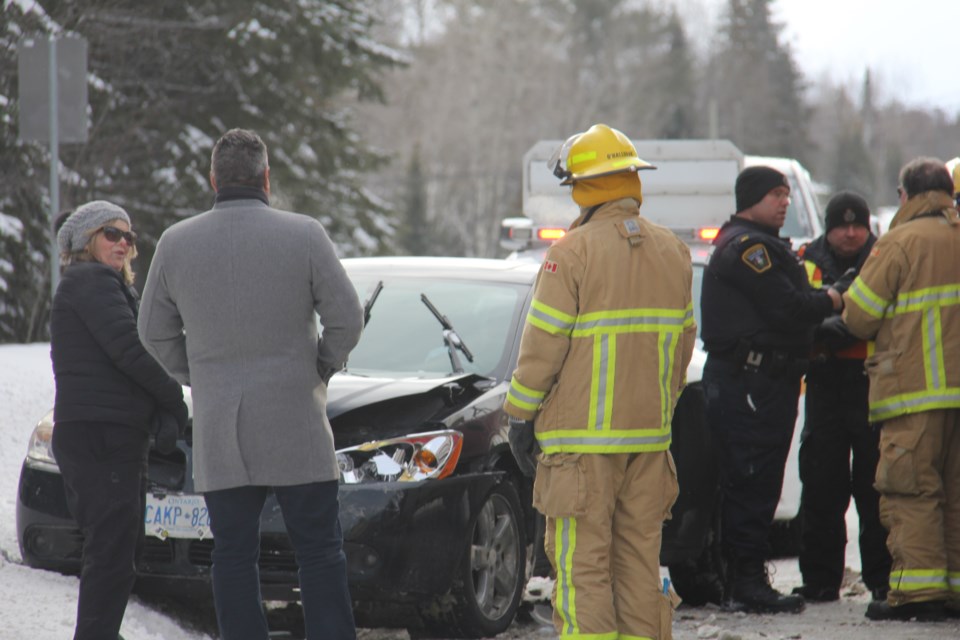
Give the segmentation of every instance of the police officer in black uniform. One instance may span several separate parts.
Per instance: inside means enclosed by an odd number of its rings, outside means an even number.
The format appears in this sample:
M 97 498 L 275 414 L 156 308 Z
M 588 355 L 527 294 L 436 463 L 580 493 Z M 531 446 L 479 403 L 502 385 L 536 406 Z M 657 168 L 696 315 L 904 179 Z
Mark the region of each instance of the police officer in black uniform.
M 886 601 L 892 557 L 886 547 L 887 534 L 879 518 L 879 495 L 873 486 L 879 455 L 879 434 L 868 422 L 869 381 L 864 366 L 869 344 L 851 335 L 838 314 L 829 317 L 816 329 L 810 366 L 806 376 L 805 419 L 799 454 L 800 475 L 803 485 L 800 509 L 803 547 L 798 558 L 804 585 L 793 590 L 809 601 L 838 601 L 845 563 L 846 528 L 845 515 L 852 495 L 859 515 L 859 543 L 863 580 L 875 601 Z M 863 197 L 853 192 L 841 191 L 832 197 L 826 207 L 826 233 L 799 250 L 811 285 L 815 288 L 829 286 L 850 270 L 858 273 L 877 239 L 869 228 L 870 209 Z
M 703 376 L 708 425 L 718 446 L 722 473 L 721 542 L 727 562 L 726 606 L 754 613 L 800 612 L 805 605 L 802 595 L 783 595 L 772 588 L 766 573 L 767 539 L 781 491 L 785 467 L 797 415 L 801 379 L 806 366 L 814 328 L 842 305 L 842 286 L 813 291 L 802 266 L 787 240 L 779 237 L 790 200 L 790 186 L 783 174 L 770 167 L 754 166 L 741 171 L 735 185 L 737 212 L 721 229 L 714 243 L 715 250 L 705 271 L 702 290 L 702 338 L 708 354 Z

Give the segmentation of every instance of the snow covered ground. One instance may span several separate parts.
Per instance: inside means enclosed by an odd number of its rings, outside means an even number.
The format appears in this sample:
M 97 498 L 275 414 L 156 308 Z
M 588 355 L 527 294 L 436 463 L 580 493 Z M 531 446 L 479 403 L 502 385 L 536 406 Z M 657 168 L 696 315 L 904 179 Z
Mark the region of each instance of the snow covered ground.
M 54 387 L 47 344 L 0 345 L 0 640 L 60 640 L 71 637 L 75 616 L 77 578 L 23 567 L 16 537 L 15 510 L 19 472 L 31 432 L 37 420 L 53 405 Z M 862 616 L 869 598 L 858 579 L 860 564 L 858 555 L 856 514 L 852 509 L 848 516 L 847 568 L 850 581 L 838 603 L 811 605 L 800 615 L 761 616 L 727 613 L 712 607 L 692 608 L 682 607 L 675 613 L 674 640 L 714 639 L 719 640 L 821 639 L 868 640 L 955 640 L 960 637 L 960 622 L 934 624 L 869 622 Z M 129 603 L 121 632 L 127 640 L 212 640 L 210 635 L 192 629 L 191 624 L 133 597 Z M 555 638 L 553 630 L 525 616 L 497 640 Z M 785 591 L 801 583 L 795 558 L 772 562 L 774 585 Z M 357 634 L 361 640 L 406 640 L 405 631 L 362 630 Z

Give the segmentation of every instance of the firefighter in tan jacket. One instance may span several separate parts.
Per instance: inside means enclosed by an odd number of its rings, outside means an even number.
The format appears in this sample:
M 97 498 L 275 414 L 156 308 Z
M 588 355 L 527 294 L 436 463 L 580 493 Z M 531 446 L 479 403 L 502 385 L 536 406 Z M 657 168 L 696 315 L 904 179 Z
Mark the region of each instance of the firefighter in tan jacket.
M 864 362 L 870 378 L 869 409 L 871 422 L 882 424 L 879 461 L 875 485 L 880 493 L 880 517 L 889 532 L 887 543 L 893 559 L 888 600 L 869 604 L 866 614 L 870 619 L 942 619 L 949 613 L 960 613 L 960 224 L 954 204 L 952 179 L 941 160 L 921 158 L 908 163 L 900 172 L 901 205 L 887 233 L 881 236 L 845 297 L 844 319 L 852 333 L 862 338 L 876 338 L 875 353 Z
M 523 466 L 535 438 L 542 452 L 536 470 L 533 505 L 547 517 L 545 548 L 556 573 L 553 620 L 561 638 L 670 639 L 674 593 L 658 578 L 661 530 L 679 491 L 670 451 L 672 414 L 684 381 L 695 338 L 691 293 L 692 270 L 689 250 L 673 233 L 640 217 L 641 184 L 636 170 L 654 168 L 637 157 L 633 144 L 620 132 L 602 124 L 569 138 L 551 167 L 571 188 L 582 213 L 565 236 L 550 248 L 537 280 L 520 347 L 519 361 L 504 408 L 511 418 L 511 447 Z

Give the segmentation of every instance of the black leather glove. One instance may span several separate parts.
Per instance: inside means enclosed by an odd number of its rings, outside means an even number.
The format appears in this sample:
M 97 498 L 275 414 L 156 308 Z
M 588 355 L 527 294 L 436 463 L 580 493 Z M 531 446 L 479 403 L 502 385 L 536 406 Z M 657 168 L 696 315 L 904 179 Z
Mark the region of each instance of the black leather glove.
M 824 345 L 830 352 L 837 352 L 856 343 L 859 339 L 851 333 L 843 321 L 841 315 L 832 315 L 826 319 L 814 329 L 814 338 L 815 342 Z
M 184 414 L 182 422 L 177 415 L 162 409 L 158 409 L 155 413 L 151 430 L 154 441 L 154 447 L 160 454 L 168 454 L 176 450 L 176 445 L 177 441 L 183 434 L 185 430 L 186 420 Z
M 528 477 L 533 477 L 536 473 L 537 459 L 540 449 L 535 437 L 533 421 L 510 418 L 508 436 L 510 448 L 521 472 Z
M 832 288 L 838 291 L 841 295 L 847 291 L 858 274 L 856 268 L 851 267 L 844 272 L 833 284 L 829 285 Z

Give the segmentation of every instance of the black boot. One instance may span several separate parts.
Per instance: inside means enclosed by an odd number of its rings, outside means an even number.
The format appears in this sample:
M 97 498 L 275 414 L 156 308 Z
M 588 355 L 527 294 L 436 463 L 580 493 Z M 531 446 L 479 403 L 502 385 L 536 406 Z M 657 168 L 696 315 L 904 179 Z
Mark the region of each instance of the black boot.
M 947 616 L 944 601 L 932 601 L 912 602 L 893 607 L 887 601 L 879 602 L 875 601 L 869 603 L 865 615 L 870 620 L 894 620 L 905 621 L 914 620 L 922 622 L 937 622 L 944 621 Z
M 737 560 L 730 596 L 733 607 L 751 613 L 799 613 L 804 609 L 805 603 L 804 598 L 800 595 L 783 595 L 771 587 L 764 561 L 758 558 L 742 558 Z

